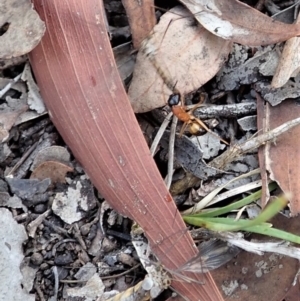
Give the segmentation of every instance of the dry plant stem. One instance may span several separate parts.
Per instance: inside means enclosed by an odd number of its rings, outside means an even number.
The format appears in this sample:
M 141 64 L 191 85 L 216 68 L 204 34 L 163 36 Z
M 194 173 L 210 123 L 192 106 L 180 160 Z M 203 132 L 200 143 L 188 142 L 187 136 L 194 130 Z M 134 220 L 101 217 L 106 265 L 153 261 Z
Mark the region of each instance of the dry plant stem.
M 59 278 L 57 268 L 57 266 L 54 266 L 53 269 L 52 269 L 55 282 L 54 289 L 54 296 L 52 297 L 53 299 L 51 300 L 56 301 L 57 301 L 57 298 L 59 286 Z
M 294 286 L 297 284 L 299 276 L 300 276 L 300 269 L 299 269 L 295 276 L 294 280 L 292 284 Z
M 143 228 L 155 254 L 163 265 L 170 270 L 175 269 L 196 255 L 197 251 L 188 231 L 178 239 L 176 234 L 184 232 L 185 225 L 180 216 L 175 214 L 177 209 L 150 154 L 149 150 L 136 120 L 117 70 L 104 23 L 104 10 L 102 1 L 65 0 L 57 1 L 35 0 L 34 5 L 40 16 L 46 22 L 47 30 L 41 42 L 30 55 L 32 66 L 44 100 L 55 125 L 75 156 L 85 169 L 91 180 L 104 198 L 120 213 L 133 219 Z M 205 280 L 206 285 L 200 286 L 195 284 L 176 281 L 172 283 L 176 290 L 190 300 L 223 300 L 210 275 L 207 273 L 203 275 L 192 274 L 195 279 Z
M 290 6 L 286 8 L 285 9 L 278 12 L 273 15 L 272 14 L 272 18 L 276 17 L 276 16 L 285 12 L 288 10 L 289 10 L 298 5 L 299 5 L 300 1 L 298 1 L 296 2 Z
M 7 177 L 12 177 L 15 172 L 23 163 L 30 155 L 35 149 L 37 147 L 38 143 L 39 142 L 35 142 L 23 155 L 21 158 L 9 172 L 7 175 Z
M 254 102 L 250 102 L 248 103 L 231 104 L 223 105 L 204 105 L 196 109 L 195 108 L 194 114 L 197 118 L 202 119 L 212 118 L 219 117 L 223 117 L 230 118 L 243 116 L 254 113 L 255 115 L 256 111 L 256 103 Z M 189 105 L 188 110 L 190 107 Z
M 151 156 L 154 156 L 156 152 L 158 145 L 167 127 L 173 114 L 171 111 L 165 118 L 165 119 L 161 125 L 152 143 L 150 150 Z
M 232 183 L 237 180 L 240 179 L 246 178 L 259 173 L 260 169 L 259 168 L 246 173 L 239 176 L 230 180 L 225 184 L 221 186 L 217 187 L 207 195 L 199 202 L 192 207 L 181 213 L 184 214 L 192 214 L 200 212 L 201 210 L 209 205 L 211 205 L 216 203 L 220 200 L 216 197 L 219 196 L 220 198 L 219 192 L 223 189 L 227 187 L 230 183 Z
M 290 243 L 284 241 L 274 242 L 266 242 L 268 241 L 262 242 L 248 241 L 244 239 L 242 233 L 223 232 L 219 232 L 217 235 L 219 238 L 232 244 L 242 249 L 262 256 L 264 252 L 270 252 L 275 253 L 294 258 L 300 260 L 300 249 L 296 247 L 290 246 Z
M 178 120 L 176 116 L 173 116 L 171 127 L 169 143 L 168 158 L 168 172 L 167 176 L 165 180 L 167 188 L 169 189 L 171 185 L 173 176 L 174 168 L 174 148 L 175 142 L 176 128 Z
M 43 213 L 44 214 L 39 215 L 36 219 L 29 223 L 27 227 L 28 235 L 31 237 L 35 237 L 35 234 L 38 227 L 51 212 L 51 211 L 49 208 L 48 210 Z
M 230 198 L 239 194 L 248 192 L 255 189 L 259 188 L 262 186 L 262 182 L 261 180 L 257 180 L 238 187 L 236 188 L 231 189 L 214 197 L 213 201 L 209 203 L 211 205 Z
M 274 142 L 277 137 L 287 131 L 300 124 L 300 118 L 296 118 L 279 126 L 276 128 L 258 136 L 247 141 L 242 144 L 236 145 L 230 148 L 218 157 L 208 164 L 212 167 L 219 169 L 223 169 L 232 161 L 237 159 L 243 154 L 258 148 L 263 145 L 267 142 L 273 140 Z
M 156 23 L 155 10 L 154 1 L 152 0 L 135 1 L 129 0 L 122 0 L 123 5 L 124 5 L 131 29 L 132 37 L 133 44 L 135 49 L 139 48 L 141 43 L 149 34 L 152 29 Z
M 4 97 L 3 96 L 17 81 L 21 78 L 22 74 L 21 72 L 19 75 L 18 75 L 7 84 L 4 88 L 0 90 L 0 97 Z
M 141 266 L 141 264 L 139 263 L 137 264 L 131 268 L 121 273 L 109 276 L 105 276 L 101 277 L 101 280 L 113 279 L 118 278 L 127 274 Z M 89 280 L 61 280 L 58 282 L 63 283 L 85 283 Z
M 35 284 L 34 287 L 38 295 L 40 300 L 42 301 L 46 301 L 46 300 L 41 289 L 39 285 Z

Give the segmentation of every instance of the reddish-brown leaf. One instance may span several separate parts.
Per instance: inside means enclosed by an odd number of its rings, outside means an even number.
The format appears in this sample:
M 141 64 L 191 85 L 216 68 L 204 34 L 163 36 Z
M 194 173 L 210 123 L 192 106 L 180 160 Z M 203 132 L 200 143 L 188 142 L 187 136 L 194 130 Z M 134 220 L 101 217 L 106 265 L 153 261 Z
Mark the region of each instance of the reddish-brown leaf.
M 51 178 L 51 183 L 65 183 L 65 178 L 67 173 L 73 171 L 73 168 L 72 168 L 65 164 L 61 163 L 57 161 L 46 161 L 37 166 L 33 171 L 30 177 L 30 179 L 37 179 L 42 180 L 47 178 Z
M 41 17 L 45 21 L 47 28 L 46 34 L 37 48 L 31 53 L 30 58 L 41 92 L 53 121 L 63 138 L 85 169 L 94 184 L 109 203 L 121 213 L 132 218 L 142 226 L 161 263 L 170 269 L 177 268 L 196 254 L 191 237 L 185 230 L 185 226 L 167 189 L 154 163 L 137 122 L 117 71 L 105 26 L 103 4 L 100 0 L 65 0 L 59 1 L 35 0 L 34 4 Z M 220 295 L 209 273 L 200 276 L 192 275 L 197 279 L 205 279 L 205 286 L 193 283 L 173 282 L 175 289 L 189 300 L 223 300 Z

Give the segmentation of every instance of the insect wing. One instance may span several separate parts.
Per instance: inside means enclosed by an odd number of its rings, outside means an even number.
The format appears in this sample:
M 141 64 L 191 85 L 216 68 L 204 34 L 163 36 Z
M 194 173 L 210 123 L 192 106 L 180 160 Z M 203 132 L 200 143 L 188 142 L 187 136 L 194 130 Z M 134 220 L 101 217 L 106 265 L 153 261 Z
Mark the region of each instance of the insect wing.
M 240 251 L 240 249 L 227 243 L 217 239 L 213 239 L 202 243 L 199 247 L 199 254 L 177 270 L 182 271 L 198 273 L 205 273 L 211 270 L 217 269 L 228 262 L 237 255 Z

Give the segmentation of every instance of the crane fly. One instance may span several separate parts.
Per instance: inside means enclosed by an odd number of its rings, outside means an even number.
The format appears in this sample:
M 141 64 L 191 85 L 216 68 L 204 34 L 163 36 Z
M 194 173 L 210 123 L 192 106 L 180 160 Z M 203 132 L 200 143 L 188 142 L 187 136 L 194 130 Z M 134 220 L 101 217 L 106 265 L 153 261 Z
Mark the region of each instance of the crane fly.
M 150 259 L 151 254 L 148 244 L 139 236 L 132 240 L 141 262 L 148 273 L 154 280 L 156 282 L 156 286 L 162 290 L 170 286 L 172 280 L 176 281 L 193 282 L 204 285 L 206 281 L 196 280 L 188 276 L 190 272 L 200 274 L 206 273 L 210 271 L 218 268 L 228 262 L 240 252 L 240 249 L 218 239 L 214 239 L 201 243 L 198 248 L 199 250 L 198 255 L 193 258 L 183 265 L 176 269 L 171 270 L 165 267 L 158 262 Z

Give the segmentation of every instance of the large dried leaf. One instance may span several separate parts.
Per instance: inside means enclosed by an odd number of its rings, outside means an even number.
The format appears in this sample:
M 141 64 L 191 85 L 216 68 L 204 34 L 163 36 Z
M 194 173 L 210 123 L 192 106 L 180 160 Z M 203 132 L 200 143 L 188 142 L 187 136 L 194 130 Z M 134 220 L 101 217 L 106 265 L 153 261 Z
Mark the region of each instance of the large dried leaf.
M 45 24 L 40 19 L 36 11 L 32 9 L 32 4 L 30 0 L 1 0 L 0 5 L 0 23 L 1 31 L 5 31 L 0 36 L 0 58 L 7 59 L 25 54 L 31 51 L 39 42 L 45 31 Z
M 199 25 L 195 24 L 194 20 L 188 12 L 182 8 L 177 7 L 162 16 L 158 25 L 156 25 L 145 47 L 152 48 L 155 62 L 159 67 L 163 69 L 166 76 L 182 94 L 187 94 L 199 88 L 208 81 L 219 71 L 227 57 L 231 49 L 231 43 L 220 38 L 212 34 Z M 131 85 L 128 92 L 134 111 L 139 113 L 149 111 L 155 108 L 164 106 L 169 96 L 172 92 L 166 85 L 154 66 L 141 50 L 137 57 L 137 61 Z
M 170 195 L 152 158 L 137 122 L 117 71 L 105 26 L 103 2 L 98 0 L 91 0 L 87 3 L 83 0 L 64 0 L 58 1 L 34 0 L 35 6 L 41 17 L 47 24 L 47 31 L 41 42 L 30 55 L 32 66 L 44 100 L 54 123 L 65 141 L 85 169 L 93 183 L 107 201 L 122 214 L 135 220 L 144 230 L 158 258 L 169 269 L 176 269 L 196 254 L 192 239 L 185 230 L 185 226 Z M 195 283 L 173 282 L 175 289 L 189 300 L 223 300 L 220 295 L 209 273 L 202 276 L 192 274 L 195 279 L 205 279 L 205 285 L 199 285 Z
M 195 16 L 199 23 L 212 33 L 224 39 L 245 45 L 255 46 L 272 44 L 283 41 L 300 34 L 300 24 L 287 24 L 276 21 L 251 7 L 237 0 L 217 0 L 213 1 L 201 0 L 180 0 Z
M 269 174 L 270 178 L 278 183 L 281 189 L 286 193 L 291 193 L 290 206 L 292 215 L 294 216 L 300 213 L 300 187 L 299 183 L 300 171 L 300 126 L 294 128 L 287 133 L 283 134 L 272 143 L 268 143 L 259 154 L 262 173 L 266 173 Z M 280 104 L 275 107 L 271 107 L 268 103 L 264 106 L 261 99 L 258 99 L 258 130 L 264 129 L 265 130 L 273 129 L 277 126 L 300 116 L 300 108 L 297 101 L 290 99 Z M 267 177 L 263 174 L 262 177 L 265 181 Z

